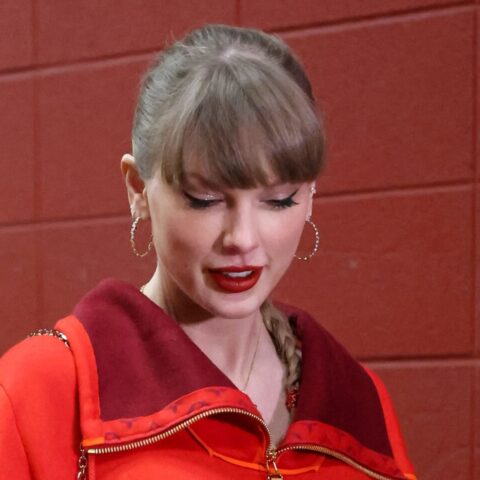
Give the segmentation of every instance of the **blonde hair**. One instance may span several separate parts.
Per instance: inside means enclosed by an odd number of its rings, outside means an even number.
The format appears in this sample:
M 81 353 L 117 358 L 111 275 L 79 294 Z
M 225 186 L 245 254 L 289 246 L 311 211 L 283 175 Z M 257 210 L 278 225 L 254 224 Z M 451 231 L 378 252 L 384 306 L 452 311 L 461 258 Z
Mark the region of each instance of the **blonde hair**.
M 267 184 L 272 177 L 283 182 L 303 182 L 315 180 L 322 168 L 324 156 L 324 134 L 321 120 L 317 111 L 310 83 L 299 61 L 284 42 L 275 36 L 253 29 L 216 25 L 207 25 L 190 33 L 161 53 L 143 79 L 134 119 L 132 135 L 133 153 L 142 178 L 147 180 L 158 170 L 167 183 L 178 186 L 184 182 L 186 161 L 193 158 L 201 164 L 210 179 L 220 185 L 231 188 L 249 188 Z M 267 301 L 262 306 L 262 316 L 280 357 L 287 366 L 287 384 L 289 388 L 297 386 L 300 378 L 301 355 L 295 344 L 295 337 L 285 315 Z
M 298 347 L 297 343 L 297 339 L 290 325 L 289 319 L 282 311 L 275 307 L 271 301 L 267 300 L 263 304 L 261 309 L 263 321 L 271 337 L 279 357 L 285 365 L 287 370 L 286 375 L 286 384 L 287 390 L 298 389 L 301 377 L 301 351 Z
M 185 162 L 193 157 L 201 162 L 209 177 L 218 184 L 233 188 L 248 188 L 267 183 L 272 174 L 280 181 L 298 182 L 309 181 L 317 177 L 323 165 L 324 139 L 322 125 L 316 110 L 310 84 L 300 64 L 284 42 L 276 37 L 257 30 L 219 25 L 208 25 L 191 33 L 162 52 L 143 80 L 134 120 L 132 136 L 134 157 L 144 180 L 150 178 L 157 168 L 167 183 L 179 185 L 183 182 Z

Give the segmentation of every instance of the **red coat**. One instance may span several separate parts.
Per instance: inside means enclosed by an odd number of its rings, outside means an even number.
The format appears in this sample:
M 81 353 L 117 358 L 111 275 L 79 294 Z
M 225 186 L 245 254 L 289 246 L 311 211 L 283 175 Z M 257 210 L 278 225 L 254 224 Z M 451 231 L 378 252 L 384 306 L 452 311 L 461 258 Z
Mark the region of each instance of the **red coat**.
M 175 322 L 131 285 L 108 279 L 80 301 L 73 315 L 58 322 L 56 328 L 67 335 L 69 347 L 57 338 L 46 336 L 27 339 L 8 352 L 0 363 L 0 479 L 76 479 L 81 451 L 86 453 L 80 460 L 88 463 L 88 478 L 101 480 L 144 479 L 220 479 L 241 480 L 274 478 L 295 479 L 358 480 L 370 478 L 383 479 L 414 479 L 390 400 L 379 378 L 359 364 L 322 328 L 304 312 L 291 309 L 286 312 L 295 318 L 297 333 L 302 345 L 303 366 L 297 411 L 284 439 L 276 450 L 269 443 L 268 430 L 255 406 L 191 341 Z

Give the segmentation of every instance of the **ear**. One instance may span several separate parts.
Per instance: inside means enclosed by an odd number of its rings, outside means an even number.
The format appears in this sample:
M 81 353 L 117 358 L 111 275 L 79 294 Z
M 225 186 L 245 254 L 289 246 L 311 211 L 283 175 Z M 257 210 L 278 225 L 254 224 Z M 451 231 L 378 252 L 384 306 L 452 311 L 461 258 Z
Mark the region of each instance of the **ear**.
M 140 216 L 143 219 L 149 218 L 148 200 L 146 195 L 145 184 L 141 177 L 134 158 L 131 154 L 125 154 L 121 160 L 121 170 L 125 180 L 129 203 L 132 217 L 136 217 Z
M 309 197 L 308 202 L 307 215 L 306 220 L 310 220 L 311 216 L 312 216 L 313 200 L 314 196 L 316 192 L 316 188 L 315 181 L 309 185 Z

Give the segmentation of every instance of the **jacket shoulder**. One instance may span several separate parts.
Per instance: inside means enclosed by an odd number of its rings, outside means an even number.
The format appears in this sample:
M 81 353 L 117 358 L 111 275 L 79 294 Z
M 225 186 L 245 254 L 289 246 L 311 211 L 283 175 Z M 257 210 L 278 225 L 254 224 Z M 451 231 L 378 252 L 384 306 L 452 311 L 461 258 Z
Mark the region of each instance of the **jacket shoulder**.
M 409 473 L 414 479 L 414 469 L 412 464 L 409 459 L 407 452 L 405 443 L 395 409 L 389 393 L 386 387 L 380 377 L 368 367 L 364 367 L 366 371 L 372 380 L 376 388 L 382 408 L 393 455 L 398 464 L 403 471 Z
M 8 452 L 14 439 L 18 451 L 23 450 L 28 463 L 28 468 L 33 478 L 74 478 L 80 440 L 78 416 L 77 385 L 74 360 L 71 352 L 64 342 L 52 336 L 38 336 L 24 340 L 5 353 L 0 360 L 0 388 L 3 400 L 0 405 L 0 418 L 10 419 L 0 435 L 0 452 Z
M 53 383 L 61 385 L 68 383 L 67 379 L 74 380 L 75 376 L 75 369 L 72 355 L 66 343 L 58 337 L 49 334 L 43 335 L 39 334 L 28 338 L 19 343 L 6 352 L 0 359 L 0 382 L 7 391 L 14 392 L 18 389 L 23 390 L 33 387 L 38 383 L 44 385 Z

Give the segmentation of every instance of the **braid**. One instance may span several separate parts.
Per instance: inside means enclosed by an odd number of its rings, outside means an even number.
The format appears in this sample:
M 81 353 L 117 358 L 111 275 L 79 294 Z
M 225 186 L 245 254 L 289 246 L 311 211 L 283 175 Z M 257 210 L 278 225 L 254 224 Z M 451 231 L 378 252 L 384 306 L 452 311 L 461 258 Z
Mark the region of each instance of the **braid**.
M 286 385 L 287 390 L 298 389 L 301 375 L 301 350 L 296 347 L 296 338 L 286 315 L 274 306 L 271 301 L 266 300 L 261 307 L 261 311 L 264 324 L 270 335 L 276 349 L 277 353 L 282 361 L 286 365 L 287 371 Z

